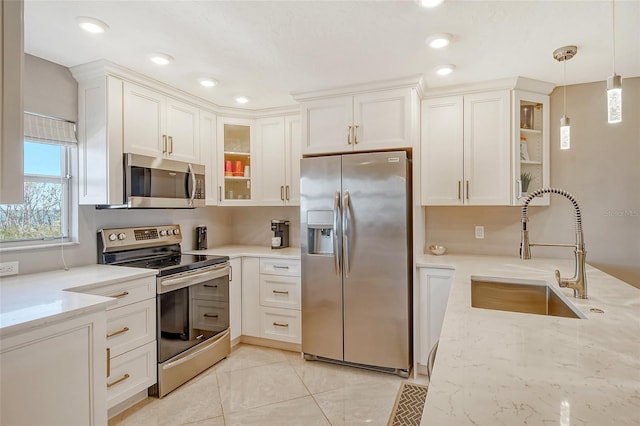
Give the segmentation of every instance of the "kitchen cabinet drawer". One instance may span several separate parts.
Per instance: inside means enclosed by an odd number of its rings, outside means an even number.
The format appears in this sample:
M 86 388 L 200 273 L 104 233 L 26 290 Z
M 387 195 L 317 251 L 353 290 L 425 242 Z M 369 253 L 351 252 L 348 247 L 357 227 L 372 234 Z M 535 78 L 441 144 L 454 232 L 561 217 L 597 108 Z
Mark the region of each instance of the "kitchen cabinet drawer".
M 229 327 L 229 318 L 228 303 L 216 301 L 202 300 L 193 300 L 193 327 L 198 330 L 223 331 Z
M 156 298 L 110 310 L 107 313 L 107 331 L 106 335 L 107 345 L 110 349 L 112 358 L 144 344 L 155 341 L 156 335 Z
M 117 303 L 108 307 L 107 310 L 111 310 L 147 299 L 155 298 L 156 294 L 156 276 L 150 276 L 142 278 L 121 282 L 105 286 L 99 287 L 86 291 L 86 293 L 117 298 Z
M 300 310 L 301 302 L 301 278 L 297 277 L 272 275 L 261 274 L 260 279 L 260 304 L 263 306 L 290 309 L 295 309 Z
M 300 262 L 299 260 L 289 259 L 261 258 L 260 261 L 260 274 L 270 274 L 288 276 L 295 276 L 300 277 L 301 273 Z
M 224 302 L 229 300 L 229 287 L 226 283 L 226 278 L 224 279 L 218 279 L 204 283 L 198 284 L 191 287 L 192 295 L 194 299 L 220 301 Z
M 274 308 L 262 308 L 261 323 L 261 337 L 276 340 L 284 341 L 294 343 L 301 343 L 301 318 L 300 311 Z
M 157 372 L 156 367 L 156 347 L 155 340 L 145 345 L 116 357 L 111 358 L 110 363 L 107 380 L 107 408 L 110 408 L 152 385 L 156 383 Z

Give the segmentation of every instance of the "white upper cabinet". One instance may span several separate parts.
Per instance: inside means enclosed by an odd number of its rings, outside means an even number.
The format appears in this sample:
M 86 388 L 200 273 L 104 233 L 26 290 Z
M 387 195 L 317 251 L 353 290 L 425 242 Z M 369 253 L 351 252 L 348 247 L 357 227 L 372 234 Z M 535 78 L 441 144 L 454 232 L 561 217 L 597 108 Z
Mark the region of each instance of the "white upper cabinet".
M 497 91 L 450 97 L 423 100 L 422 117 L 422 175 L 422 205 L 509 205 L 511 186 L 510 102 L 508 90 Z
M 201 163 L 205 165 L 205 181 L 206 205 L 218 205 L 217 193 L 218 165 L 217 161 L 216 130 L 217 120 L 216 115 L 210 112 L 201 110 L 199 118 L 200 132 L 199 130 L 201 154 Z
M 412 132 L 413 112 L 417 110 L 417 102 L 415 102 L 414 89 L 402 88 L 364 93 L 352 96 L 342 96 L 306 101 L 302 103 L 302 151 L 304 155 L 413 147 Z
M 300 116 L 287 116 L 285 117 L 265 118 L 256 120 L 257 160 L 254 166 L 254 171 L 259 175 L 255 182 L 259 187 L 258 191 L 259 197 L 256 204 L 263 205 L 299 205 L 300 151 Z
M 529 193 L 541 188 L 550 186 L 549 159 L 549 96 L 540 94 L 517 90 L 513 92 L 512 113 L 513 121 L 512 125 L 513 133 L 512 167 L 513 171 L 512 186 L 512 204 L 519 205 L 523 203 Z M 549 205 L 549 193 L 531 200 L 531 205 Z
M 125 82 L 124 86 L 123 127 L 124 149 L 125 153 L 134 153 L 157 157 L 162 157 L 186 162 L 201 163 L 199 136 L 199 110 L 195 107 L 133 83 Z
M 217 150 L 218 186 L 217 191 L 218 205 L 254 205 L 259 198 L 253 184 L 254 180 L 253 176 L 260 173 L 256 170 L 258 162 L 254 160 L 257 150 L 255 132 L 255 120 L 251 119 L 231 118 L 219 116 L 217 122 Z
M 23 203 L 23 108 L 22 78 L 23 58 L 23 0 L 3 1 L 0 5 L 0 126 L 0 203 L 6 204 Z

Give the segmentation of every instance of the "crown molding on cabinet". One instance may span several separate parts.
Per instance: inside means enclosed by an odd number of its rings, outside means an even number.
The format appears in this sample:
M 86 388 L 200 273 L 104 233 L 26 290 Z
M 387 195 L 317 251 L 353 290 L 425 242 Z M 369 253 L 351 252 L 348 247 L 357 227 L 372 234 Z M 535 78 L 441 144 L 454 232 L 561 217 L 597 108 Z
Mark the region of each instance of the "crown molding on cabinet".
M 360 93 L 393 89 L 404 88 L 418 88 L 419 95 L 423 91 L 424 85 L 423 80 L 421 75 L 415 75 L 398 79 L 378 81 L 338 87 L 301 92 L 292 92 L 291 95 L 296 101 L 306 101 L 345 95 L 343 96 L 355 95 Z
M 290 114 L 300 114 L 300 109 L 299 105 L 259 109 L 248 109 L 220 106 L 209 101 L 176 88 L 125 67 L 103 59 L 72 67 L 70 69 L 73 76 L 78 82 L 102 77 L 109 75 L 129 81 L 166 94 L 204 110 L 229 117 L 242 118 L 260 118 Z
M 513 77 L 476 83 L 430 88 L 425 90 L 422 97 L 424 99 L 448 96 L 478 93 L 497 90 L 520 90 L 547 95 L 549 95 L 556 86 L 555 83 L 546 82 L 525 77 L 517 76 Z

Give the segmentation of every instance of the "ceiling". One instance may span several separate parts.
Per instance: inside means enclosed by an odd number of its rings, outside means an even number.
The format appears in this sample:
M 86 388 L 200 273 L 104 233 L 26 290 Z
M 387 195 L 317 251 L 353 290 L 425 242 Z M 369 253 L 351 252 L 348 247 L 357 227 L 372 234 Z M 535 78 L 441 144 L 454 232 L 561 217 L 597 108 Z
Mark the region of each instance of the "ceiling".
M 605 80 L 612 73 L 612 1 L 464 1 L 448 0 L 435 9 L 424 9 L 414 1 L 184 1 L 89 1 L 25 0 L 25 52 L 68 67 L 100 59 L 106 59 L 223 106 L 236 107 L 234 97 L 243 94 L 252 100 L 243 108 L 258 109 L 296 104 L 290 93 L 422 75 L 427 88 L 522 76 L 559 84 L 563 84 L 563 66 L 551 56 L 557 47 L 573 44 L 578 46 L 578 54 L 566 64 L 566 82 L 570 84 Z M 640 0 L 617 0 L 615 4 L 616 32 L 616 71 L 624 78 L 640 76 Z M 81 30 L 75 23 L 76 16 L 89 16 L 106 22 L 110 28 L 105 34 L 92 35 Z M 437 51 L 425 46 L 425 40 L 431 33 L 451 33 L 455 39 L 448 47 Z M 163 52 L 176 58 L 172 64 L 162 67 L 153 64 L 146 58 L 150 52 Z M 445 77 L 434 75 L 434 66 L 448 63 L 457 65 L 454 73 Z M 196 80 L 202 77 L 212 77 L 220 81 L 217 87 L 203 88 Z

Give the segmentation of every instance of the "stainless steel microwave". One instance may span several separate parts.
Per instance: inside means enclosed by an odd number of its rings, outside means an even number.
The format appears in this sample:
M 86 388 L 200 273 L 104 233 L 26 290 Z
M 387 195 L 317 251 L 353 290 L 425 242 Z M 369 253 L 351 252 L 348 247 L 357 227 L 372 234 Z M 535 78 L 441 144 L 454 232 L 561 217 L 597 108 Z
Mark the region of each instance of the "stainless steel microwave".
M 205 169 L 204 165 L 127 153 L 124 157 L 124 178 L 125 202 L 127 208 L 192 208 L 205 206 Z

